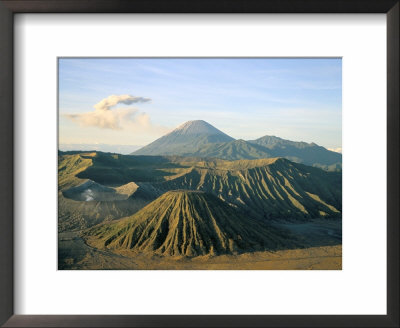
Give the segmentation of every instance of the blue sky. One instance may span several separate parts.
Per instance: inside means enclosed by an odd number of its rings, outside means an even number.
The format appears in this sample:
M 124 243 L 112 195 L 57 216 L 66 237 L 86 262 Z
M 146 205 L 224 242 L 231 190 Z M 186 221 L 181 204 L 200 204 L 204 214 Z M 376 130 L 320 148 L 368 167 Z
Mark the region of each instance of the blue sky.
M 118 58 L 100 59 L 60 58 L 59 63 L 59 106 L 60 116 L 59 135 L 61 144 L 92 144 L 145 145 L 188 120 L 203 119 L 234 138 L 248 140 L 267 135 L 275 135 L 289 140 L 313 142 L 328 148 L 340 148 L 342 129 L 342 71 L 340 59 L 274 59 L 270 58 L 236 59 L 154 59 Z M 92 107 L 111 95 L 118 96 L 133 96 L 124 102 L 106 103 L 111 105 L 100 111 Z

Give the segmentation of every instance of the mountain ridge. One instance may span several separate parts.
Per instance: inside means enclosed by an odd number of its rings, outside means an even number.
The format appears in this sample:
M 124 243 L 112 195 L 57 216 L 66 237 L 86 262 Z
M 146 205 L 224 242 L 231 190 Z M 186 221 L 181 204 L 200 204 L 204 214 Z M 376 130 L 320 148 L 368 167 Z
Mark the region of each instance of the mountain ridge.
M 282 233 L 257 221 L 248 218 L 244 219 L 241 213 L 213 195 L 199 191 L 175 190 L 164 194 L 132 216 L 113 223 L 104 224 L 92 228 L 83 233 L 89 244 L 98 248 L 120 250 L 124 250 L 173 256 L 193 256 L 231 254 L 243 252 L 282 249 L 288 247 L 300 246 L 293 238 L 283 238 Z
M 86 228 L 102 222 L 114 220 L 133 214 L 161 195 L 169 191 L 178 189 L 197 190 L 210 193 L 250 216 L 263 221 L 286 220 L 299 222 L 317 218 L 340 218 L 342 206 L 341 197 L 341 173 L 324 171 L 320 169 L 292 162 L 283 158 L 274 158 L 230 161 L 218 159 L 169 156 L 138 156 L 101 153 L 80 153 L 67 154 L 61 153 L 59 160 L 59 180 L 62 184 L 59 193 L 59 226 L 60 230 Z M 112 196 L 108 201 L 102 196 Z M 88 200 L 87 195 L 93 198 Z M 97 183 L 108 188 L 103 188 Z
M 327 149 L 314 143 L 298 142 L 287 140 L 274 136 L 264 136 L 254 140 L 249 140 L 235 139 L 222 132 L 203 120 L 185 122 L 169 133 L 136 151 L 130 154 L 135 155 L 176 155 L 180 156 L 217 158 L 227 160 L 250 159 L 254 159 L 276 157 L 283 157 L 292 161 L 325 169 L 335 171 L 341 169 L 342 155 Z

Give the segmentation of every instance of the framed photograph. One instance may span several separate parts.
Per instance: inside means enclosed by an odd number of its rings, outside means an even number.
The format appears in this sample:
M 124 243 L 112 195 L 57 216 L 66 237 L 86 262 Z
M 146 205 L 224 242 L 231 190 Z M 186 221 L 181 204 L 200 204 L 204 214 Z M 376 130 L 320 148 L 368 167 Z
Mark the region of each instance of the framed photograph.
M 223 2 L 89 1 L 0 1 L 1 49 L 2 156 L 1 161 L 2 189 L 0 297 L 0 323 L 6 327 L 35 327 L 176 326 L 181 327 L 220 326 L 311 327 L 350 326 L 398 327 L 399 173 L 399 1 L 337 1 Z
M 341 58 L 226 58 L 222 57 L 144 58 L 58 58 L 59 139 L 58 150 L 58 270 L 118 269 L 145 270 L 298 270 L 303 269 L 338 270 L 342 268 L 341 252 L 342 236 L 341 76 L 342 68 Z M 294 141 L 281 138 L 283 133 L 297 140 L 313 140 L 327 147 L 312 142 Z M 105 96 L 95 104 L 87 104 L 88 99 Z M 129 90 L 137 90 L 147 97 L 128 94 Z M 268 131 L 274 135 L 263 135 Z

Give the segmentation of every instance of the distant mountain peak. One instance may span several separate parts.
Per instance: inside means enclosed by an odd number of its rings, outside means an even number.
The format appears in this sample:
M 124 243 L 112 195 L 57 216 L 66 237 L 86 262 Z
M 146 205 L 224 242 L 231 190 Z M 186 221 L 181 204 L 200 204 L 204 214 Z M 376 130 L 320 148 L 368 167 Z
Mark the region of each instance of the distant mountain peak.
M 173 155 L 217 158 L 226 160 L 253 159 L 277 157 L 283 157 L 295 162 L 312 165 L 331 170 L 336 170 L 341 167 L 342 155 L 328 150 L 314 143 L 300 142 L 286 140 L 276 136 L 268 135 L 262 137 L 255 140 L 250 140 L 246 141 L 241 139 L 236 140 L 213 126 L 204 120 L 191 120 L 180 125 L 169 133 L 131 154 L 138 155 Z
M 209 123 L 203 120 L 190 120 L 188 121 L 187 121 L 178 126 L 178 128 L 187 126 L 198 125 L 210 125 Z
M 190 135 L 195 135 L 202 134 L 209 135 L 218 134 L 222 134 L 226 135 L 224 133 L 207 122 L 203 120 L 192 120 L 184 123 L 180 125 L 169 134 L 171 134 L 176 133 Z
M 234 139 L 205 121 L 203 120 L 194 120 L 185 122 L 169 133 L 151 143 L 135 152 L 132 154 L 139 155 L 182 155 L 188 153 L 194 153 L 198 148 L 207 144 L 221 143 L 233 141 Z

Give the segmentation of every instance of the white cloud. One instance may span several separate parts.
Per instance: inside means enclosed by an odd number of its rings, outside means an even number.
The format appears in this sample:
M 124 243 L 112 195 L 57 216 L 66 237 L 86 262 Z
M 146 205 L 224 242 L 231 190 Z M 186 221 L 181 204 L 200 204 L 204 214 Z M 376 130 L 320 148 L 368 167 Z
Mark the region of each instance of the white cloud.
M 82 126 L 91 127 L 89 126 L 105 129 L 109 129 L 118 130 L 122 129 L 127 122 L 131 121 L 135 122 L 135 115 L 139 110 L 132 108 L 117 108 L 119 109 L 107 110 L 95 110 L 95 111 L 77 114 L 67 114 L 64 116 L 75 122 Z
M 93 106 L 96 110 L 88 112 L 75 114 L 66 114 L 63 116 L 84 127 L 96 127 L 101 129 L 122 130 L 130 129 L 133 132 L 157 133 L 167 131 L 167 129 L 152 124 L 148 114 L 141 112 L 136 108 L 111 108 L 119 104 L 124 104 L 129 105 L 135 103 L 144 103 L 152 101 L 149 98 L 137 97 L 129 95 L 111 95 Z
M 133 103 L 144 103 L 152 101 L 150 100 L 152 99 L 141 97 L 137 97 L 129 95 L 113 95 L 101 100 L 101 101 L 93 106 L 96 110 L 110 110 L 111 107 L 115 106 L 120 103 L 124 104 L 129 105 Z

